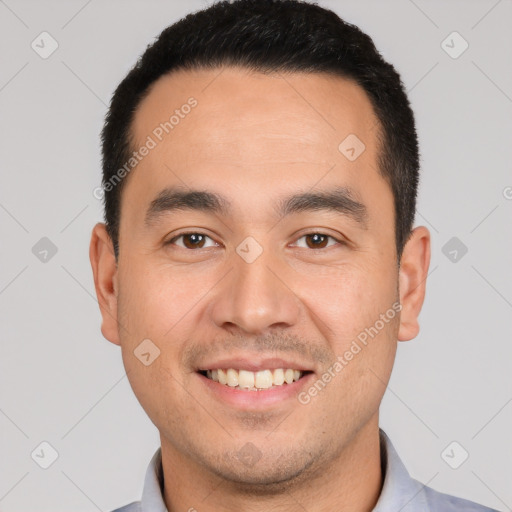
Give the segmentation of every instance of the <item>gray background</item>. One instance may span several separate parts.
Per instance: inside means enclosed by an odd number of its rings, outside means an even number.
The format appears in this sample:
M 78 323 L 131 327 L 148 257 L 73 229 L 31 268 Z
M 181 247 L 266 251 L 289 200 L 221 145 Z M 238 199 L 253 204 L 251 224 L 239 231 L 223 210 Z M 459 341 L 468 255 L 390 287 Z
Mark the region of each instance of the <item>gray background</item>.
M 0 511 L 38 511 L 42 512 L 110 510 L 140 497 L 146 466 L 159 444 L 158 433 L 134 397 L 124 373 L 119 348 L 103 339 L 88 254 L 90 232 L 95 222 L 102 219 L 101 203 L 92 196 L 100 181 L 99 134 L 111 93 L 144 49 L 162 29 L 190 11 L 206 6 L 206 1 L 42 1 L 0 0 L 0 128 L 2 180 L 0 191 L 0 307 L 2 334 L 0 417 L 1 438 Z M 382 407 L 381 426 L 387 431 L 412 476 L 441 491 L 474 500 L 504 511 L 512 508 L 512 441 L 511 317 L 512 299 L 510 219 L 512 208 L 511 144 L 512 106 L 512 3 L 506 0 L 454 1 L 397 0 L 384 2 L 327 0 L 320 2 L 370 34 L 383 55 L 397 67 L 410 94 L 417 121 L 422 157 L 422 176 L 417 222 L 431 228 L 433 248 L 425 305 L 421 314 L 421 333 L 415 340 L 400 344 L 395 368 Z M 30 455 L 45 440 L 58 452 L 58 459 L 47 469 L 40 468 Z M 49 32 L 60 46 L 45 60 L 30 47 L 43 30 Z M 440 454 L 454 440 L 470 454 L 458 469 L 452 469 Z M 457 59 L 447 54 L 441 43 L 456 30 L 470 45 Z M 42 261 L 38 240 L 48 237 L 58 250 Z M 462 49 L 461 40 L 447 38 L 452 52 Z M 460 448 L 455 448 L 450 463 L 461 457 Z M 469 250 L 462 256 L 461 243 Z

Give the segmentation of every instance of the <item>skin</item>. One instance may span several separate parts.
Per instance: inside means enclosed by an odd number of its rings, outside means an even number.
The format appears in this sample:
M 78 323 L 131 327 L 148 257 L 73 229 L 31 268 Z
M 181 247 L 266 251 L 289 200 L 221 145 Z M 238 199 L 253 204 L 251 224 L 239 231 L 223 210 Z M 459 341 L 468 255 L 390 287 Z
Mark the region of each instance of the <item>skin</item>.
M 130 384 L 140 403 L 160 433 L 165 485 L 164 497 L 169 512 L 188 510 L 208 511 L 305 510 L 372 511 L 382 487 L 378 432 L 379 406 L 392 370 L 398 342 L 416 337 L 430 258 L 430 234 L 424 226 L 415 227 L 406 245 L 398 269 L 395 245 L 393 196 L 389 185 L 377 170 L 379 124 L 364 90 L 349 80 L 322 74 L 262 74 L 229 67 L 221 69 L 175 72 L 159 79 L 138 108 L 133 125 L 134 147 L 139 148 L 156 126 L 193 96 L 199 104 L 132 170 L 122 194 L 118 263 L 103 223 L 98 223 L 92 231 L 90 254 L 105 339 L 120 346 Z M 403 309 L 305 406 L 294 397 L 258 410 L 230 405 L 209 392 L 195 370 L 201 362 L 234 354 L 293 357 L 309 365 L 316 381 L 338 357 L 344 354 L 358 334 L 374 324 L 399 299 Z M 349 216 L 329 211 L 306 211 L 278 219 L 274 209 L 278 198 L 299 192 L 328 189 L 334 186 L 347 186 L 367 209 L 366 229 Z M 149 204 L 161 190 L 174 184 L 221 193 L 232 203 L 233 211 L 227 216 L 198 211 L 169 212 L 159 217 L 149 230 L 143 221 Z M 348 134 L 356 134 L 367 148 L 355 161 L 349 161 L 337 148 Z M 146 367 L 134 354 L 135 348 L 147 337 L 160 349 L 160 356 Z M 264 251 L 253 263 L 247 263 L 235 250 L 248 235 L 254 238 Z M 207 234 L 203 249 L 182 238 L 167 246 L 163 243 L 185 231 Z M 245 446 L 257 451 L 259 459 L 249 467 L 236 454 Z M 333 237 L 317 248 L 305 234 L 323 233 Z

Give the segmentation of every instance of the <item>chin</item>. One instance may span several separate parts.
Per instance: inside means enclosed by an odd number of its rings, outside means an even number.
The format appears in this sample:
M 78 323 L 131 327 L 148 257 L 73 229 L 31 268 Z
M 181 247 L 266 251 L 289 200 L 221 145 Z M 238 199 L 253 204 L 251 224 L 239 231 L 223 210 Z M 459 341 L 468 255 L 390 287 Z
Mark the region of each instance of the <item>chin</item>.
M 310 470 L 314 460 L 311 452 L 301 453 L 292 452 L 287 454 L 281 453 L 264 453 L 258 459 L 258 454 L 251 453 L 252 447 L 248 442 L 239 452 L 226 452 L 221 458 L 222 462 L 213 465 L 207 464 L 212 472 L 225 481 L 230 483 L 237 492 L 255 495 L 266 495 L 279 494 L 305 480 L 311 478 Z

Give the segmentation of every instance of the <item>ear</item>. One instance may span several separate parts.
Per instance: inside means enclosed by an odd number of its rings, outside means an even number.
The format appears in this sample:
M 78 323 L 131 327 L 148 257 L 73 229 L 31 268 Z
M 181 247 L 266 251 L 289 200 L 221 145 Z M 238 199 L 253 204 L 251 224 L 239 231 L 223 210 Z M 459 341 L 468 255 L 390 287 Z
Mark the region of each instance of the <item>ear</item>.
M 89 255 L 94 277 L 95 288 L 102 318 L 101 332 L 105 338 L 116 345 L 120 345 L 117 317 L 117 295 L 118 291 L 117 280 L 117 264 L 114 253 L 112 241 L 103 223 L 97 223 L 94 227 L 92 232 L 90 244 Z
M 416 337 L 419 331 L 418 317 L 424 301 L 428 271 L 431 253 L 430 248 L 430 233 L 427 228 L 423 226 L 419 226 L 414 229 L 405 245 L 400 263 L 399 278 L 399 285 L 400 301 L 402 306 L 398 336 L 398 341 L 407 341 Z

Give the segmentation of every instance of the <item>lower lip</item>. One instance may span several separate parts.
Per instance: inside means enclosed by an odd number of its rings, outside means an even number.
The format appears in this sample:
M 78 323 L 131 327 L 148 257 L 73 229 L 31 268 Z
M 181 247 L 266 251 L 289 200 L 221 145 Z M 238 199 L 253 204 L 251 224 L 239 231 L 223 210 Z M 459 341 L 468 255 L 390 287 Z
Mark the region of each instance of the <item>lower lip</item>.
M 201 381 L 216 398 L 233 406 L 244 408 L 263 408 L 277 404 L 282 405 L 284 399 L 296 398 L 302 389 L 310 384 L 314 377 L 314 373 L 309 373 L 291 384 L 287 384 L 257 391 L 242 390 L 231 387 L 212 380 L 199 373 L 196 373 Z

